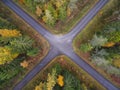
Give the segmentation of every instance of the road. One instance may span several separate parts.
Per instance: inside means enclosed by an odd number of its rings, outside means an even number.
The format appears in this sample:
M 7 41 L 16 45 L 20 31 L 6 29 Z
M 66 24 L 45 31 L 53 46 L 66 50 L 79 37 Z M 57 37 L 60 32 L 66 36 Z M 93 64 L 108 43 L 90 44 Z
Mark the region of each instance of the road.
M 12 0 L 2 0 L 3 3 L 10 8 L 25 21 L 39 33 L 44 37 L 47 39 L 50 44 L 50 48 L 49 52 L 45 58 L 30 72 L 25 76 L 23 80 L 18 83 L 14 89 L 15 90 L 20 90 L 39 72 L 54 58 L 59 55 L 63 54 L 67 56 L 80 67 L 90 74 L 93 78 L 94 78 L 102 85 L 107 89 L 110 90 L 120 90 L 120 89 L 115 86 L 100 74 L 88 64 L 77 55 L 74 51 L 72 47 L 72 42 L 73 40 L 76 36 L 91 20 L 98 12 L 108 1 L 109 0 L 99 0 L 99 1 L 86 15 L 68 34 L 61 36 L 54 35 L 49 32 L 44 28 L 36 21 L 29 15 L 25 12 L 19 7 L 14 3 L 13 4 Z

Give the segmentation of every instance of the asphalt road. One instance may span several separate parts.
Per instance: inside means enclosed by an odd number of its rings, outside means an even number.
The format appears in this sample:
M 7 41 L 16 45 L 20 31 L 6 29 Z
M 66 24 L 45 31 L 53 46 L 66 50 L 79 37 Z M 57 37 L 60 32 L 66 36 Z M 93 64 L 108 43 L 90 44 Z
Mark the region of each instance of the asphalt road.
M 74 62 L 79 66 L 82 68 L 98 81 L 101 85 L 103 85 L 106 89 L 111 90 L 120 90 L 120 89 L 116 87 L 110 82 L 106 79 L 100 74 L 90 66 L 76 54 L 73 50 L 72 45 L 72 41 L 74 38 L 90 21 L 97 13 L 108 1 L 109 0 L 99 0 L 99 1 L 86 15 L 68 34 L 61 36 L 54 35 L 49 32 L 44 28 L 30 16 L 19 7 L 10 0 L 2 0 L 6 6 L 8 6 L 10 8 L 18 15 L 23 19 L 32 27 L 39 33 L 47 39 L 51 46 L 49 52 L 45 58 L 34 68 L 33 69 L 32 71 L 28 73 L 22 81 L 18 83 L 14 89 L 15 90 L 21 90 L 21 88 L 27 84 L 35 75 L 39 72 L 54 58 L 59 55 L 63 54 L 69 57 Z

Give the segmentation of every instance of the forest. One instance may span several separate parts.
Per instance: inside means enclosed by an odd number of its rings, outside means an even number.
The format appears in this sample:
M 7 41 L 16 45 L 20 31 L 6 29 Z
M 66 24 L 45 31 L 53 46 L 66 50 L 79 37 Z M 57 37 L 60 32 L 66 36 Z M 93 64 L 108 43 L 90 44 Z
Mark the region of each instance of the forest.
M 8 21 L 7 20 L 2 18 L 1 16 L 0 19 L 0 88 L 3 88 L 6 84 L 11 83 L 8 81 L 10 81 L 17 75 L 26 70 L 26 66 L 27 68 L 29 64 L 29 61 L 26 60 L 26 58 L 31 57 L 33 57 L 37 55 L 39 51 L 40 50 L 36 47 L 35 46 L 35 40 L 31 38 L 31 37 L 26 34 L 23 34 L 22 31 L 19 30 L 18 27 L 12 24 Z
M 81 44 L 79 44 L 79 48 L 80 52 L 82 52 L 81 56 L 83 56 L 85 58 L 84 56 L 87 56 L 87 61 L 88 61 L 93 64 L 91 65 L 94 66 L 97 68 L 99 67 L 99 69 L 103 70 L 102 74 L 105 73 L 108 75 L 105 77 L 109 78 L 107 77 L 111 78 L 111 80 L 119 86 L 120 84 L 120 8 L 119 6 L 120 2 L 118 1 L 114 2 L 112 9 L 109 9 L 105 11 L 104 10 L 99 13 L 96 17 L 95 19 L 99 21 L 96 21 L 96 24 L 93 22 L 94 23 L 90 25 L 96 25 L 99 23 L 99 26 L 95 26 L 89 29 L 89 30 L 94 29 L 94 32 L 92 31 L 93 32 L 87 35 L 90 36 L 90 39 L 87 38 L 82 40 Z M 109 8 L 111 8 L 110 6 Z M 86 30 L 88 30 L 87 28 Z M 99 18 L 101 19 L 98 19 Z

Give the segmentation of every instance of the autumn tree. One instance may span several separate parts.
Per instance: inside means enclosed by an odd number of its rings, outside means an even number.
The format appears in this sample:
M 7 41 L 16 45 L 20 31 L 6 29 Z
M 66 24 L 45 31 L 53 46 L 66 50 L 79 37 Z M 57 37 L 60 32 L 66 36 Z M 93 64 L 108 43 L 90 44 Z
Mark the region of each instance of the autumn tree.
M 41 16 L 42 12 L 41 8 L 38 6 L 36 6 L 36 12 L 37 16 Z
M 24 67 L 22 68 L 27 68 L 29 64 L 29 62 L 25 60 L 24 61 L 20 63 L 20 66 Z
M 17 53 L 13 53 L 11 52 L 11 48 L 7 47 L 0 47 L 0 65 L 3 64 L 8 63 L 15 59 L 19 54 Z
M 45 85 L 45 83 L 40 82 L 40 84 L 36 86 L 35 85 L 35 90 L 46 90 Z
M 104 44 L 103 47 L 112 47 L 116 44 L 113 42 L 108 42 Z
M 47 90 L 52 90 L 56 83 L 56 80 L 57 74 L 55 69 L 52 69 L 51 75 L 50 73 L 48 73 L 47 84 L 46 82 L 47 88 Z
M 72 11 L 68 6 L 67 11 L 67 16 L 70 16 Z
M 24 4 L 24 0 L 20 0 L 18 1 L 22 4 Z
M 62 75 L 58 75 L 57 81 L 58 85 L 60 85 L 62 88 L 64 85 L 64 77 Z
M 14 37 L 21 36 L 21 35 L 20 31 L 16 30 L 12 30 L 4 29 L 0 29 L 0 35 L 3 37 Z
M 118 68 L 120 68 L 120 59 L 117 59 L 113 61 L 113 65 Z

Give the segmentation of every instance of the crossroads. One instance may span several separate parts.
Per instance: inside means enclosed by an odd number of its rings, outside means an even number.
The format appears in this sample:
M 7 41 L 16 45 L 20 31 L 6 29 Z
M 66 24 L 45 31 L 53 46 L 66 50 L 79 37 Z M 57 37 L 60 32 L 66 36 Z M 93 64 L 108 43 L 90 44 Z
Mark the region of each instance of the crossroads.
M 6 6 L 7 6 L 12 9 L 12 10 L 32 27 L 39 33 L 47 39 L 50 44 L 50 49 L 46 57 L 34 68 L 33 69 L 32 71 L 28 73 L 22 81 L 18 83 L 14 89 L 15 90 L 21 90 L 23 86 L 24 86 L 39 72 L 54 58 L 59 55 L 63 54 L 67 56 L 80 67 L 90 74 L 93 77 L 102 85 L 107 89 L 110 90 L 120 90 L 116 87 L 110 82 L 101 75 L 94 69 L 88 64 L 77 55 L 74 51 L 72 47 L 72 42 L 73 40 L 76 36 L 91 20 L 98 12 L 108 1 L 109 0 L 99 0 L 99 2 L 87 13 L 85 17 L 82 18 L 82 19 L 69 33 L 62 36 L 54 35 L 49 32 L 44 28 L 30 16 L 19 7 L 11 0 L 2 0 Z

